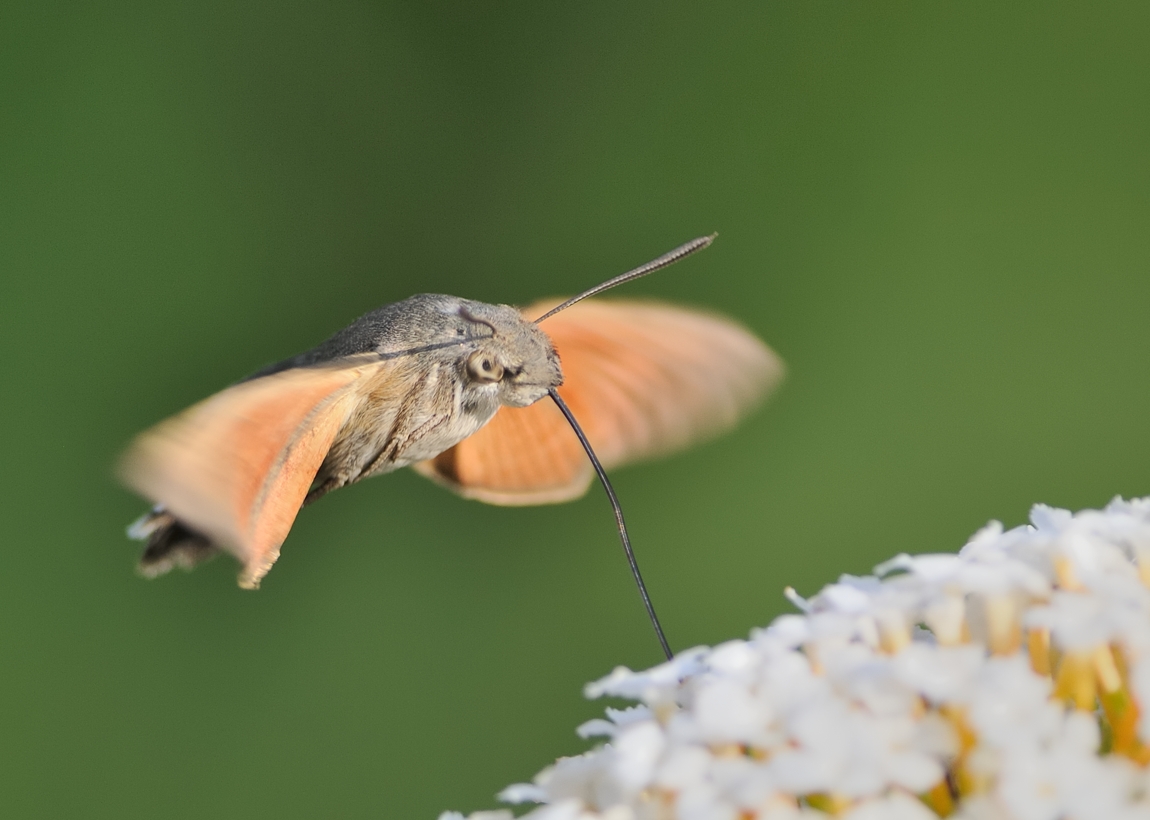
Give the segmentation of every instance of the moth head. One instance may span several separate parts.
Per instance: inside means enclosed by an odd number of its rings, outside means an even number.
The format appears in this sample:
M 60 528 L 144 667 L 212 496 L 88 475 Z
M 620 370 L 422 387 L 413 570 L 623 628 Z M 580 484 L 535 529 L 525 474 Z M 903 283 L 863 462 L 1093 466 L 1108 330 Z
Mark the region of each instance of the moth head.
M 472 399 L 519 407 L 530 405 L 563 382 L 558 356 L 549 337 L 511 306 L 490 304 L 442 294 L 419 294 L 370 312 L 311 352 L 289 362 L 293 365 L 309 364 L 370 352 L 383 358 L 414 363 L 436 362 L 453 369 Z
M 516 407 L 528 406 L 546 395 L 550 389 L 561 385 L 563 378 L 558 356 L 549 337 L 512 307 L 461 300 L 456 314 L 467 339 L 460 363 L 461 376 L 469 386 L 492 391 L 500 404 Z

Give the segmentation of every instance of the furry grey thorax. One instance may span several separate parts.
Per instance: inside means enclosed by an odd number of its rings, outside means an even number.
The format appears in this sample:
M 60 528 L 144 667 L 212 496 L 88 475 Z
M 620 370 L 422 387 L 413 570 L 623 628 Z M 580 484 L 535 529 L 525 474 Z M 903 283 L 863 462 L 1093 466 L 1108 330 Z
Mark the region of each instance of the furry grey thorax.
M 322 492 L 433 457 L 470 436 L 492 418 L 501 404 L 519 408 L 533 403 L 563 382 L 558 357 L 549 338 L 514 308 L 436 294 L 421 294 L 369 313 L 312 350 L 277 365 L 259 375 L 292 367 L 313 366 L 356 355 L 375 354 L 389 364 L 375 381 L 363 385 L 366 398 L 342 429 L 316 479 Z

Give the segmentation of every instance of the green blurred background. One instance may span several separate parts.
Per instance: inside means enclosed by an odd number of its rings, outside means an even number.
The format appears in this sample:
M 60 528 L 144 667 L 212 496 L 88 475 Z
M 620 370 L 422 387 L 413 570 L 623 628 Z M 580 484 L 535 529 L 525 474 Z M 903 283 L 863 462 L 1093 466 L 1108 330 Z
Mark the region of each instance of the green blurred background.
M 862 572 L 898 551 L 954 550 L 990 517 L 1018 525 L 1032 502 L 1097 507 L 1114 495 L 1150 494 L 1150 4 L 1124 3 L 636 3 L 138 2 L 8 4 L 0 18 L 0 303 L 4 561 L 0 573 L 0 813 L 5 817 L 434 818 L 441 809 L 492 807 L 496 789 L 529 778 L 554 756 L 584 749 L 572 728 L 601 711 L 579 688 L 620 663 L 642 668 L 659 660 L 599 489 L 570 506 L 503 510 L 461 500 L 406 472 L 335 493 L 301 516 L 278 564 L 258 594 L 238 591 L 230 559 L 150 583 L 132 574 L 137 551 L 122 530 L 144 507 L 110 478 L 113 459 L 133 433 L 268 362 L 307 348 L 367 309 L 426 290 L 512 304 L 582 289 L 707 231 L 721 233 L 713 249 L 626 292 L 701 304 L 736 315 L 776 347 L 791 370 L 775 400 L 732 435 L 662 463 L 615 474 L 642 563 L 675 647 L 735 638 L 784 610 L 783 585 L 810 593 L 842 572 Z

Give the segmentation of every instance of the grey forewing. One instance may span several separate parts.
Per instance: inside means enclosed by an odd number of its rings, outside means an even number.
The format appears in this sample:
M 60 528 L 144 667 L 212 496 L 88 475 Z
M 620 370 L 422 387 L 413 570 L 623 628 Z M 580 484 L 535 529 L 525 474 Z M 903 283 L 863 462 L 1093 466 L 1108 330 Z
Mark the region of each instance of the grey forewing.
M 472 331 L 467 322 L 457 315 L 458 308 L 471 302 L 445 294 L 419 294 L 402 301 L 382 306 L 362 316 L 314 348 L 263 368 L 247 377 L 245 381 L 297 367 L 314 366 L 365 353 L 387 351 L 397 356 L 453 345 L 466 340 Z
M 527 406 L 545 395 L 547 390 L 562 383 L 560 363 L 548 336 L 511 307 L 484 303 L 441 294 L 421 294 L 368 313 L 311 350 L 266 367 L 248 379 L 265 376 L 289 369 L 340 363 L 358 356 L 371 355 L 383 360 L 417 360 L 422 371 L 433 364 L 457 369 L 458 377 L 470 385 L 472 380 L 467 357 L 477 354 L 498 365 L 500 374 L 495 383 L 488 383 L 493 401 L 515 407 Z

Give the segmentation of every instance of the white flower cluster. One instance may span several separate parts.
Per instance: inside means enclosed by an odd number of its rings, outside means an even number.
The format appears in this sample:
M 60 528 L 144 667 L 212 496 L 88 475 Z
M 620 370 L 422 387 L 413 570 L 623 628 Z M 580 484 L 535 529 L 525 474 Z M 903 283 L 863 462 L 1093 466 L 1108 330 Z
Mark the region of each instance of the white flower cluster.
M 852 820 L 924 820 L 941 817 L 987 820 L 1133 820 L 1150 818 L 1150 605 L 1150 500 L 1114 501 L 1103 511 L 1070 512 L 1037 505 L 1029 525 L 1006 531 L 996 521 L 977 533 L 958 554 L 901 555 L 877 567 L 875 577 L 843 577 L 807 601 L 787 591 L 803 614 L 783 616 L 743 640 L 682 652 L 674 660 L 640 673 L 621 668 L 585 688 L 589 697 L 616 696 L 641 702 L 579 727 L 580 735 L 607 737 L 605 744 L 577 757 L 562 758 L 529 783 L 510 787 L 499 796 L 507 803 L 541 802 L 524 817 L 536 820 L 813 820 L 831 815 Z M 510 811 L 470 814 L 470 820 L 511 820 Z M 463 820 L 462 814 L 446 813 L 439 820 Z

